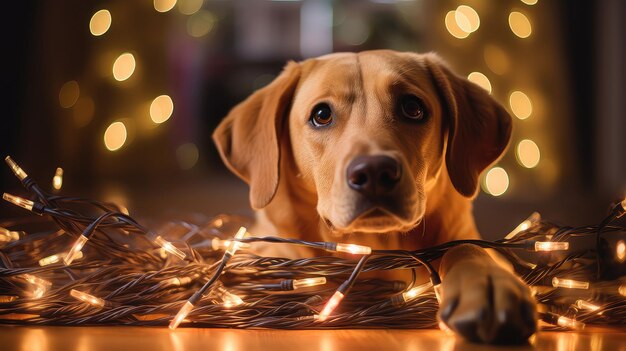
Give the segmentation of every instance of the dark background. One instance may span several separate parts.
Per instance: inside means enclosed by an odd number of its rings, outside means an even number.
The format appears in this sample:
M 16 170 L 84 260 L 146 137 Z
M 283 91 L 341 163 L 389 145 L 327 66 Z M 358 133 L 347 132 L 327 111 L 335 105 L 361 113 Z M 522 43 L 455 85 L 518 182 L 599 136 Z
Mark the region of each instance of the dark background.
M 232 106 L 272 79 L 288 59 L 298 60 L 330 52 L 385 48 L 404 51 L 438 51 L 462 76 L 478 70 L 490 80 L 492 95 L 511 111 L 508 95 L 516 89 L 525 93 L 532 103 L 533 113 L 525 120 L 514 117 L 512 146 L 498 165 L 508 173 L 509 186 L 501 196 L 492 196 L 484 183 L 474 209 L 480 229 L 489 238 L 501 237 L 534 210 L 558 222 L 575 225 L 595 223 L 606 211 L 610 203 L 626 193 L 626 163 L 625 70 L 626 3 L 618 0 L 592 1 L 542 0 L 530 5 L 519 0 L 477 1 L 359 1 L 179 0 L 169 11 L 157 12 L 153 1 L 112 0 L 95 2 L 75 1 L 22 1 L 5 5 L 1 30 L 4 57 L 1 144 L 1 155 L 11 155 L 47 189 L 57 166 L 64 169 L 63 192 L 119 202 L 141 217 L 170 216 L 182 213 L 249 213 L 246 186 L 225 170 L 210 139 L 211 132 Z M 452 36 L 445 23 L 446 14 L 461 5 L 471 6 L 481 18 L 478 29 L 462 39 Z M 172 116 L 161 125 L 151 122 L 149 112 L 150 101 L 163 93 L 171 97 L 174 107 Z M 533 139 L 542 154 L 536 167 L 524 168 L 516 158 L 516 146 L 521 139 Z M 109 152 L 102 141 L 106 128 L 115 121 L 124 122 L 129 135 L 121 149 Z M 124 52 L 132 52 L 137 64 L 131 78 L 117 82 L 110 73 L 114 59 Z M 89 21 L 99 9 L 109 9 L 113 20 L 110 29 L 100 37 L 90 34 Z M 512 10 L 526 15 L 533 31 L 528 38 L 516 37 L 507 20 Z M 75 80 L 80 88 L 76 103 L 64 109 L 60 104 L 61 86 Z M 24 194 L 7 167 L 0 172 L 1 190 Z M 3 203 L 0 208 L 2 218 L 25 214 Z M 93 111 L 85 110 L 86 100 L 93 102 Z

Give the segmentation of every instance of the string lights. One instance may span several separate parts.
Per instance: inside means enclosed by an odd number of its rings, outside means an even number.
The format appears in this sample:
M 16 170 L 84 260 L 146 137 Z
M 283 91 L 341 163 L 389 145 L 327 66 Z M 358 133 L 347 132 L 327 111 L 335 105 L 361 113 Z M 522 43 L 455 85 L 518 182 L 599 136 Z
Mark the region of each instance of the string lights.
M 6 162 L 31 194 L 27 196 L 4 195 L 6 201 L 42 216 L 32 221 L 0 221 L 0 235 L 11 240 L 0 240 L 0 323 L 33 325 L 169 325 L 172 330 L 182 325 L 245 328 L 287 328 L 291 329 L 361 327 L 417 328 L 436 327 L 441 279 L 432 263 L 456 245 L 469 244 L 497 250 L 507 258 L 524 281 L 531 285 L 536 299 L 542 307 L 539 314 L 542 321 L 556 328 L 581 329 L 590 324 L 626 324 L 626 283 L 623 278 L 607 279 L 594 275 L 599 248 L 608 245 L 614 261 L 621 265 L 619 242 L 623 243 L 626 231 L 613 223 L 623 214 L 626 201 L 617 203 L 600 225 L 577 227 L 558 226 L 542 220 L 535 213 L 504 239 L 496 241 L 462 240 L 414 251 L 382 250 L 348 243 L 314 242 L 278 237 L 256 237 L 247 232 L 243 219 L 224 215 L 212 218 L 196 218 L 194 222 L 172 221 L 156 234 L 142 226 L 115 205 L 82 198 L 47 194 L 11 158 Z M 293 259 L 257 256 L 246 249 L 254 249 L 255 243 L 295 245 L 350 254 Z M 389 281 L 360 277 L 361 272 L 404 270 L 413 272 L 413 279 L 406 281 Z M 422 266 L 430 273 L 430 281 L 420 281 L 416 272 Z M 599 232 L 601 245 L 590 249 L 597 238 Z M 522 258 L 516 253 L 522 250 L 531 251 Z

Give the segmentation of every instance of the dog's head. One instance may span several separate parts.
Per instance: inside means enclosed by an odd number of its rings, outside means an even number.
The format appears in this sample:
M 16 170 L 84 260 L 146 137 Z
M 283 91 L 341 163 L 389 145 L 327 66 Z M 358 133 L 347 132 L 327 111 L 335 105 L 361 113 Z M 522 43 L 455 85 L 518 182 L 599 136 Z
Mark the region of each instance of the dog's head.
M 501 156 L 509 141 L 511 121 L 507 112 L 480 87 L 452 73 L 436 55 L 376 51 L 334 54 L 298 63 L 290 62 L 276 79 L 233 109 L 216 130 L 213 137 L 226 166 L 250 185 L 250 201 L 255 210 L 262 208 L 272 201 L 279 184 L 284 178 L 297 176 L 302 187 L 316 196 L 318 215 L 337 232 L 380 232 L 408 231 L 417 225 L 424 216 L 429 192 L 444 176 L 462 196 L 473 197 L 476 192 L 479 173 Z M 281 150 L 288 150 L 292 154 L 281 156 L 293 162 L 295 169 L 284 169 L 280 175 Z M 289 148 L 281 147 L 280 143 L 290 143 Z

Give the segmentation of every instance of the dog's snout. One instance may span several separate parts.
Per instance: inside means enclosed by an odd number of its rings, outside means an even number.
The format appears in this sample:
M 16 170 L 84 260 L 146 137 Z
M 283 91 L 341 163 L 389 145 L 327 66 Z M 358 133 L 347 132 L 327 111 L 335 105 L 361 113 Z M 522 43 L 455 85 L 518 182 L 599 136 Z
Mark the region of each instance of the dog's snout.
M 388 156 L 377 155 L 375 156 L 359 156 L 352 160 L 348 166 L 346 176 L 349 187 L 369 197 L 375 197 L 387 194 L 391 192 L 399 181 L 402 174 L 401 164 L 395 159 Z

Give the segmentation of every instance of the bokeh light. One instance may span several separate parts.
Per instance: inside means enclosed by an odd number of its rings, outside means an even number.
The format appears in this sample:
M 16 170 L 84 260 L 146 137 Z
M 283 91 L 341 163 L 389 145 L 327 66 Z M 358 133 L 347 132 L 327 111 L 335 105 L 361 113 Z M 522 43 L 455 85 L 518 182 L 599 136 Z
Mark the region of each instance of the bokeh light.
M 479 72 L 473 72 L 468 75 L 468 80 L 478 85 L 484 89 L 490 94 L 491 94 L 492 90 L 491 84 L 489 80 L 483 73 Z
M 460 5 L 456 10 L 455 15 L 455 19 L 459 28 L 465 32 L 471 33 L 476 31 L 480 25 L 480 19 L 478 14 L 472 7 L 465 5 Z
M 456 11 L 449 11 L 445 17 L 445 26 L 449 33 L 454 37 L 459 39 L 463 39 L 469 36 L 470 32 L 463 30 L 458 24 L 456 18 Z
M 187 20 L 187 31 L 190 36 L 195 37 L 201 37 L 206 35 L 212 30 L 215 25 L 217 19 L 215 15 L 211 11 L 202 10 L 190 16 Z
M 203 0 L 179 0 L 178 3 L 178 11 L 183 14 L 186 15 L 191 15 L 197 12 L 201 9 L 203 4 Z
M 115 60 L 112 70 L 114 78 L 118 81 L 122 81 L 126 80 L 131 77 L 134 72 L 136 65 L 135 59 L 132 54 L 127 52 L 122 54 Z
M 104 143 L 106 148 L 110 151 L 117 151 L 125 144 L 127 136 L 127 132 L 126 127 L 123 122 L 118 121 L 111 124 L 106 130 L 104 134 Z
M 89 124 L 93 117 L 95 111 L 95 107 L 93 99 L 89 97 L 80 97 L 74 106 L 73 111 L 73 115 L 74 121 L 77 127 L 83 127 Z
M 501 75 L 506 74 L 509 70 L 510 65 L 510 61 L 507 54 L 499 47 L 495 45 L 487 44 L 484 49 L 484 59 L 486 64 L 491 71 L 497 74 Z
M 161 12 L 165 12 L 169 11 L 175 6 L 177 1 L 175 0 L 154 0 L 153 4 L 156 11 Z
M 532 168 L 536 167 L 540 160 L 540 151 L 536 143 L 530 139 L 526 139 L 519 142 L 516 149 L 516 154 L 518 162 L 523 166 L 527 168 Z
M 103 9 L 96 12 L 91 18 L 89 24 L 89 28 L 92 35 L 96 36 L 100 36 L 104 34 L 108 31 L 110 27 L 112 22 L 112 18 L 110 13 L 107 9 Z
M 625 240 L 620 240 L 617 242 L 616 249 L 616 255 L 617 259 L 621 262 L 624 262 L 626 259 L 626 243 L 623 241 Z
M 197 147 L 194 143 L 188 143 L 181 145 L 177 148 L 176 153 L 176 157 L 178 162 L 181 169 L 186 170 L 193 168 L 196 164 L 199 158 L 199 151 Z
M 173 112 L 174 107 L 172 99 L 167 95 L 160 95 L 153 100 L 150 106 L 150 116 L 153 122 L 157 124 L 163 123 L 168 120 L 171 116 Z
M 510 13 L 508 20 L 510 28 L 515 35 L 521 38 L 526 38 L 530 36 L 532 32 L 532 27 L 530 22 L 526 15 L 520 12 L 514 11 Z
M 80 90 L 78 82 L 73 80 L 65 83 L 61 88 L 59 92 L 59 103 L 61 107 L 65 108 L 69 108 L 75 105 L 80 95 Z
M 503 194 L 507 191 L 509 184 L 509 178 L 507 172 L 503 168 L 499 167 L 493 167 L 486 175 L 484 185 L 484 190 L 488 193 L 494 196 L 499 196 Z
M 533 5 L 537 4 L 538 0 L 521 0 L 521 2 L 523 2 L 525 4 L 529 5 Z
M 512 111 L 515 116 L 522 120 L 526 119 L 531 116 L 532 112 L 532 103 L 529 97 L 524 93 L 520 91 L 513 91 L 509 97 L 509 101 L 510 107 Z

